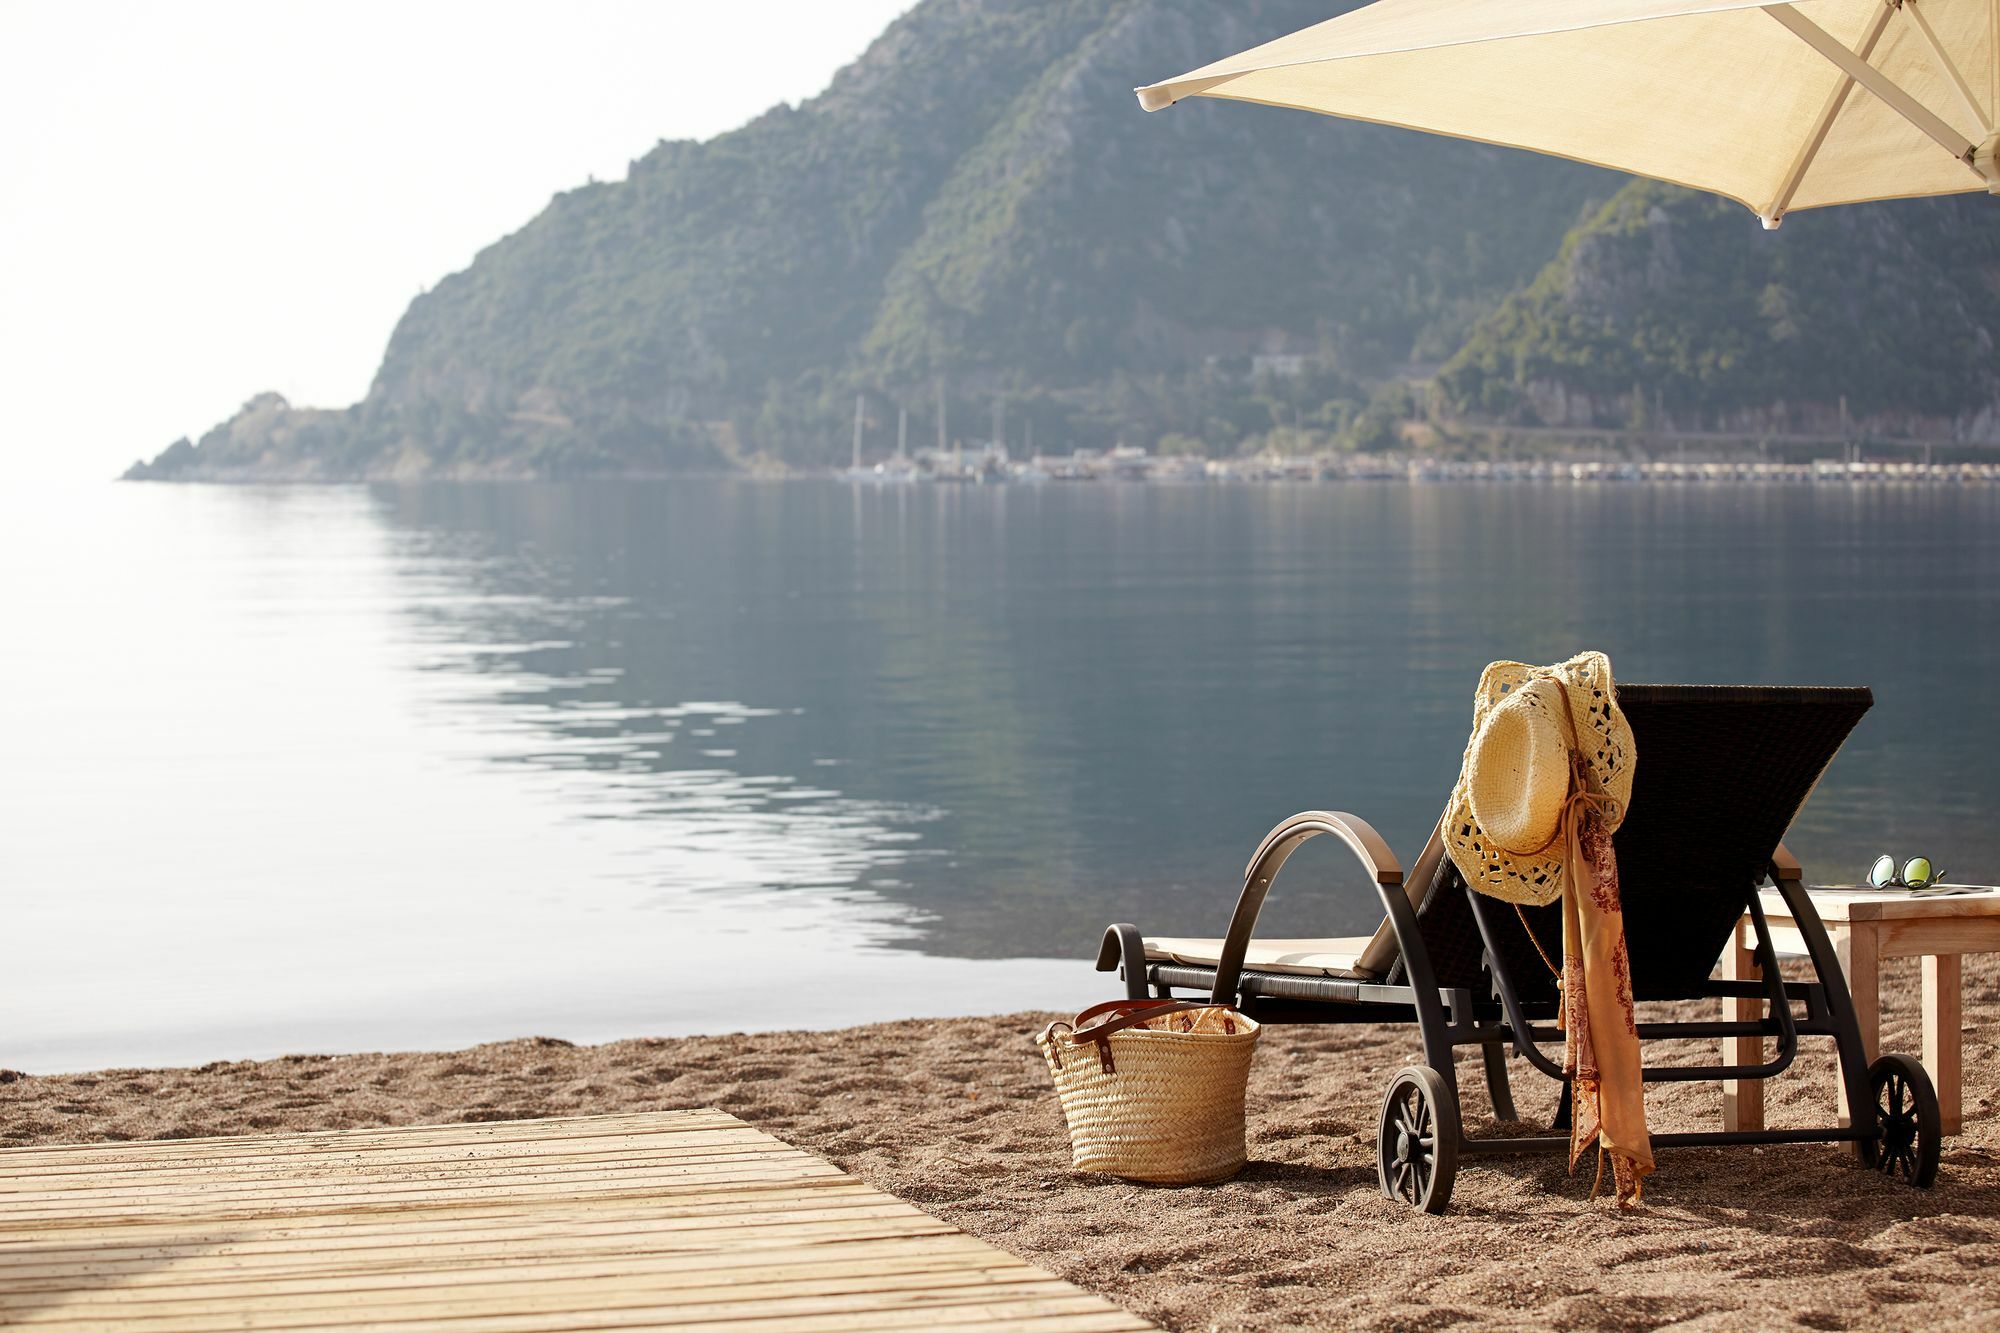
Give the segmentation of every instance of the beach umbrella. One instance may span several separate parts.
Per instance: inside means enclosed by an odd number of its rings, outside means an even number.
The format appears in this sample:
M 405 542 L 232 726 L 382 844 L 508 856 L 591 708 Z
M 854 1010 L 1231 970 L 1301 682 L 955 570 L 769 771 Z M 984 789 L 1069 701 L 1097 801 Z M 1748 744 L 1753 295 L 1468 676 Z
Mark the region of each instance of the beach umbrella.
M 1773 228 L 1791 211 L 1850 202 L 2000 189 L 1994 128 L 2000 97 L 2000 0 L 1544 0 L 1382 0 L 1137 92 L 1147 111 L 1196 95 L 1289 107 L 1548 153 L 1720 194 L 1747 206 Z

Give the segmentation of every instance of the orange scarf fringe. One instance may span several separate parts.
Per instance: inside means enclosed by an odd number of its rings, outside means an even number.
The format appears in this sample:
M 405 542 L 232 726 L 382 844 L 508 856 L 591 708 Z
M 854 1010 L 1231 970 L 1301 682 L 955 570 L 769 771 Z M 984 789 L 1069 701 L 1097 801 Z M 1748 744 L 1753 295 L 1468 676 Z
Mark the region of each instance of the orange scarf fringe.
M 1618 1202 L 1625 1206 L 1640 1199 L 1643 1178 L 1655 1169 L 1643 1102 L 1643 1073 L 1616 866 L 1610 835 L 1604 831 L 1595 809 L 1574 809 L 1569 822 L 1564 910 L 1564 968 L 1561 1022 L 1566 1035 L 1565 1072 L 1572 1078 L 1571 1172 L 1594 1141 L 1599 1147 L 1598 1175 L 1591 1194 L 1594 1199 L 1601 1183 L 1605 1155 L 1611 1159 Z

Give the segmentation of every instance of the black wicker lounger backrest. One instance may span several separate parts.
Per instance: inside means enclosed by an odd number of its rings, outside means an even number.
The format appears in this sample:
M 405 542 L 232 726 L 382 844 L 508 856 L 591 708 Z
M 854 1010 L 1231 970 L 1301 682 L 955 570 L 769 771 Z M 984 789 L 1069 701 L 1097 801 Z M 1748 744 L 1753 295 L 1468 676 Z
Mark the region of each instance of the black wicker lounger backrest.
M 1796 813 L 1851 730 L 1873 702 L 1867 688 L 1624 685 L 1617 695 L 1633 730 L 1638 759 L 1630 810 L 1615 839 L 1635 992 L 1640 998 L 1671 999 L 1698 993 Z M 1447 857 L 1418 914 L 1439 984 L 1485 992 L 1480 941 L 1461 878 Z M 1525 1001 L 1553 1000 L 1553 979 L 1510 908 L 1496 902 L 1502 965 Z M 1526 917 L 1551 957 L 1561 956 L 1560 906 L 1527 909 Z

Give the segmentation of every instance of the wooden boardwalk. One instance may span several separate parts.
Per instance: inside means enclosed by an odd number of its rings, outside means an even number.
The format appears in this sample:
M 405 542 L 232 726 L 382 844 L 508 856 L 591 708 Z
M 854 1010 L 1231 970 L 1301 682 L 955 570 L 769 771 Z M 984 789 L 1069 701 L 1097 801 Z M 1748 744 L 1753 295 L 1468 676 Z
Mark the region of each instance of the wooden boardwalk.
M 1147 1323 L 717 1110 L 432 1127 L 7 1150 L 0 1153 L 0 1324 L 145 1331 L 376 1326 L 453 1333 L 664 1327 L 737 1331 L 997 1327 L 1058 1331 L 1147 1329 Z

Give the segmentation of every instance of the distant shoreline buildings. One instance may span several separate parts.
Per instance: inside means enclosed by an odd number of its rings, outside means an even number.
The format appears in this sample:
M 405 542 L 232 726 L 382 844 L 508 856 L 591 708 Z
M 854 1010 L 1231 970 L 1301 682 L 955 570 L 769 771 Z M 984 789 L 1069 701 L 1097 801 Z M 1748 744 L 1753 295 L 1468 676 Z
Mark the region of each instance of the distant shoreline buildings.
M 1012 460 L 1004 446 L 987 445 L 895 455 L 871 466 L 853 465 L 835 475 L 859 484 L 1229 483 L 1432 482 L 1644 483 L 1719 484 L 1730 483 L 1983 485 L 2000 483 L 2000 462 L 1875 461 L 1822 459 L 1807 462 L 1651 460 L 1472 459 L 1456 460 L 1385 454 L 1262 455 L 1223 459 L 1156 454 L 1131 446 L 1102 451 L 1081 449 L 1067 455 L 1036 454 L 1025 460 Z

